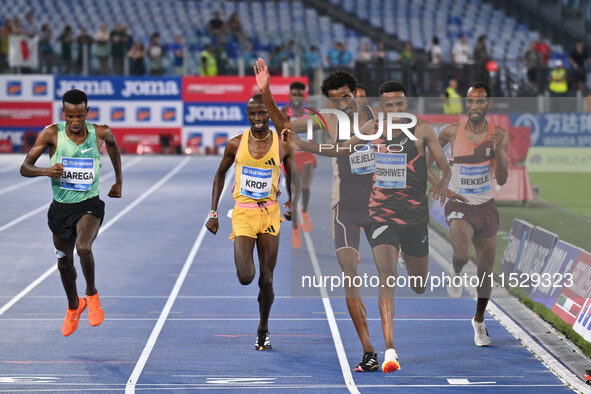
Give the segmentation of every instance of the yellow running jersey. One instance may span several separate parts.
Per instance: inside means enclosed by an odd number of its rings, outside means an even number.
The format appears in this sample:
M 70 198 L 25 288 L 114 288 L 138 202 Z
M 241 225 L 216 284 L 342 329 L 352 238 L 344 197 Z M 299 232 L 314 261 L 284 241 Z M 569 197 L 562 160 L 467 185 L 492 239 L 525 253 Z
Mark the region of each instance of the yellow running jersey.
M 279 180 L 281 172 L 281 164 L 279 152 L 279 139 L 276 132 L 271 131 L 272 145 L 268 152 L 260 159 L 254 159 L 251 155 L 248 148 L 250 129 L 245 131 L 242 135 L 239 147 L 235 159 L 235 182 L 233 192 L 233 197 L 237 203 L 242 204 L 266 202 L 276 201 L 276 197 L 279 185 Z

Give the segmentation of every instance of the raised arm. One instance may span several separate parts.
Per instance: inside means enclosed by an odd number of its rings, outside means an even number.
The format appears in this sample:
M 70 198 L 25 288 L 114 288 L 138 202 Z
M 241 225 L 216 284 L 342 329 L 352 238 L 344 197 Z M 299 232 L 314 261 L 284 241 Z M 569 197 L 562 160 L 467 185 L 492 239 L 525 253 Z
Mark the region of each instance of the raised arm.
M 291 127 L 289 117 L 277 106 L 270 90 L 270 74 L 266 65 L 263 59 L 258 58 L 254 70 L 257 84 L 262 96 L 264 104 L 277 131 L 279 131 Z
M 221 195 L 225 182 L 226 173 L 235 161 L 235 157 L 240 143 L 241 135 L 230 139 L 226 145 L 223 156 L 218 169 L 214 177 L 212 192 L 211 211 L 216 213 L 214 215 L 210 215 L 210 217 L 206 223 L 206 228 L 215 235 L 218 231 L 219 225 L 217 214 L 218 206 Z
M 497 184 L 502 186 L 506 183 L 508 176 L 508 136 L 506 130 L 500 127 L 496 127 L 493 133 L 490 138 L 494 142 L 495 158 L 495 164 L 496 162 L 495 171 L 495 175 Z
M 121 158 L 120 151 L 116 140 L 112 132 L 109 127 L 105 125 L 95 127 L 95 129 L 100 140 L 104 142 L 115 173 L 115 182 L 112 186 L 108 194 L 109 197 L 114 198 L 120 198 L 122 194 L 122 181 Z M 101 144 L 98 144 L 99 150 Z
M 59 178 L 63 171 L 63 166 L 61 163 L 57 163 L 48 168 L 38 167 L 34 165 L 41 155 L 47 148 L 51 148 L 52 154 L 55 150 L 57 145 L 57 125 L 50 125 L 41 131 L 34 145 L 30 150 L 24 160 L 20 168 L 20 175 L 27 177 L 47 176 L 53 178 Z
M 434 183 L 430 181 L 435 181 L 434 175 L 430 170 L 430 164 L 427 168 L 429 181 L 434 185 L 426 192 L 435 200 L 439 200 L 441 205 L 443 205 L 447 194 L 449 182 L 451 178 L 451 171 L 447 160 L 443 151 L 441 143 L 431 125 L 426 123 L 422 123 L 420 130 L 422 134 L 425 145 L 428 149 L 427 151 L 437 164 L 440 170 L 440 180 Z

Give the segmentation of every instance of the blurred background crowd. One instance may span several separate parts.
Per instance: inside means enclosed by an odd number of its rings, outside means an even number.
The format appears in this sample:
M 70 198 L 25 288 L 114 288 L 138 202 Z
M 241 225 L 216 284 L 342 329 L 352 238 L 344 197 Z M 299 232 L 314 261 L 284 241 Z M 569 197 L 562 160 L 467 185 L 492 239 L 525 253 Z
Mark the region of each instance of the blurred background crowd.
M 383 80 L 396 79 L 403 81 L 413 95 L 454 97 L 462 94 L 470 80 L 481 80 L 492 84 L 496 96 L 569 96 L 589 94 L 587 76 L 590 63 L 587 28 L 591 19 L 591 3 L 580 0 L 531 0 L 495 1 L 473 0 L 286 0 L 270 1 L 148 0 L 128 1 L 106 0 L 15 0 L 0 2 L 0 72 L 93 75 L 197 75 L 206 76 L 251 74 L 256 57 L 264 57 L 274 75 L 307 75 L 313 92 L 318 94 L 319 82 L 327 72 L 338 68 L 352 71 L 371 95 L 377 95 L 377 87 Z M 39 57 L 36 68 L 15 65 L 10 55 L 30 56 L 32 50 Z

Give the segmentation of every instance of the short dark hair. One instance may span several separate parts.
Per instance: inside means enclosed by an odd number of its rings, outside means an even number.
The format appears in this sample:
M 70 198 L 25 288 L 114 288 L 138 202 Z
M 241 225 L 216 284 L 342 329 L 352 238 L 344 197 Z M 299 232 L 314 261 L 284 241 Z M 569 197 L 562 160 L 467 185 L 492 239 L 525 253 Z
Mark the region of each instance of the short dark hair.
M 290 91 L 293 89 L 299 89 L 304 90 L 306 89 L 306 85 L 302 82 L 298 81 L 295 81 L 291 83 L 289 87 Z
M 367 89 L 364 85 L 360 84 L 357 84 L 356 90 L 357 89 L 362 89 L 366 91 L 367 93 Z
M 396 81 L 389 81 L 382 84 L 379 89 L 379 93 L 380 97 L 383 93 L 394 92 L 403 92 L 406 97 L 407 95 L 407 89 L 400 83 Z
M 88 101 L 88 99 L 86 93 L 78 89 L 71 89 L 64 94 L 62 98 L 62 104 L 68 103 L 73 104 L 79 104 L 84 102 L 87 107 Z
M 492 94 L 491 89 L 489 85 L 483 82 L 474 82 L 470 84 L 468 90 L 471 88 L 478 89 L 482 89 L 486 91 L 486 95 L 490 98 Z
M 259 102 L 263 103 L 263 99 L 261 94 L 254 94 L 249 98 L 248 102 L 253 101 L 261 101 Z
M 342 70 L 338 70 L 331 73 L 323 82 L 321 88 L 322 94 L 328 97 L 328 91 L 338 89 L 344 86 L 348 86 L 352 93 L 357 89 L 357 82 L 355 78 L 351 73 Z

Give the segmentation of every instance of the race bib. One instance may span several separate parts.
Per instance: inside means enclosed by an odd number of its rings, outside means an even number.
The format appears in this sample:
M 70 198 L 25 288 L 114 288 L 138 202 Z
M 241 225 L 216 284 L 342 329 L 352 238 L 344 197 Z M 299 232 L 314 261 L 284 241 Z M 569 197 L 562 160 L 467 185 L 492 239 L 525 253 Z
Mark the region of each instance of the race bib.
M 402 189 L 406 188 L 406 178 L 407 170 L 406 166 L 407 162 L 407 158 L 406 153 L 375 153 L 375 178 L 376 186 L 380 188 L 391 189 Z
M 60 185 L 61 189 L 77 191 L 86 191 L 90 190 L 92 184 L 95 176 L 94 169 L 94 158 L 75 158 L 61 157 L 61 163 L 64 168 L 60 180 Z
M 371 145 L 367 144 L 349 156 L 349 160 L 352 174 L 361 175 L 370 174 L 375 171 L 375 158 L 373 149 Z
M 254 167 L 242 166 L 242 170 L 240 178 L 240 194 L 255 199 L 263 199 L 269 197 L 272 186 L 272 179 L 273 169 L 263 169 Z
M 479 194 L 491 190 L 490 169 L 490 165 L 488 162 L 487 164 L 470 166 L 466 165 L 460 165 L 459 177 L 460 193 L 463 194 Z

